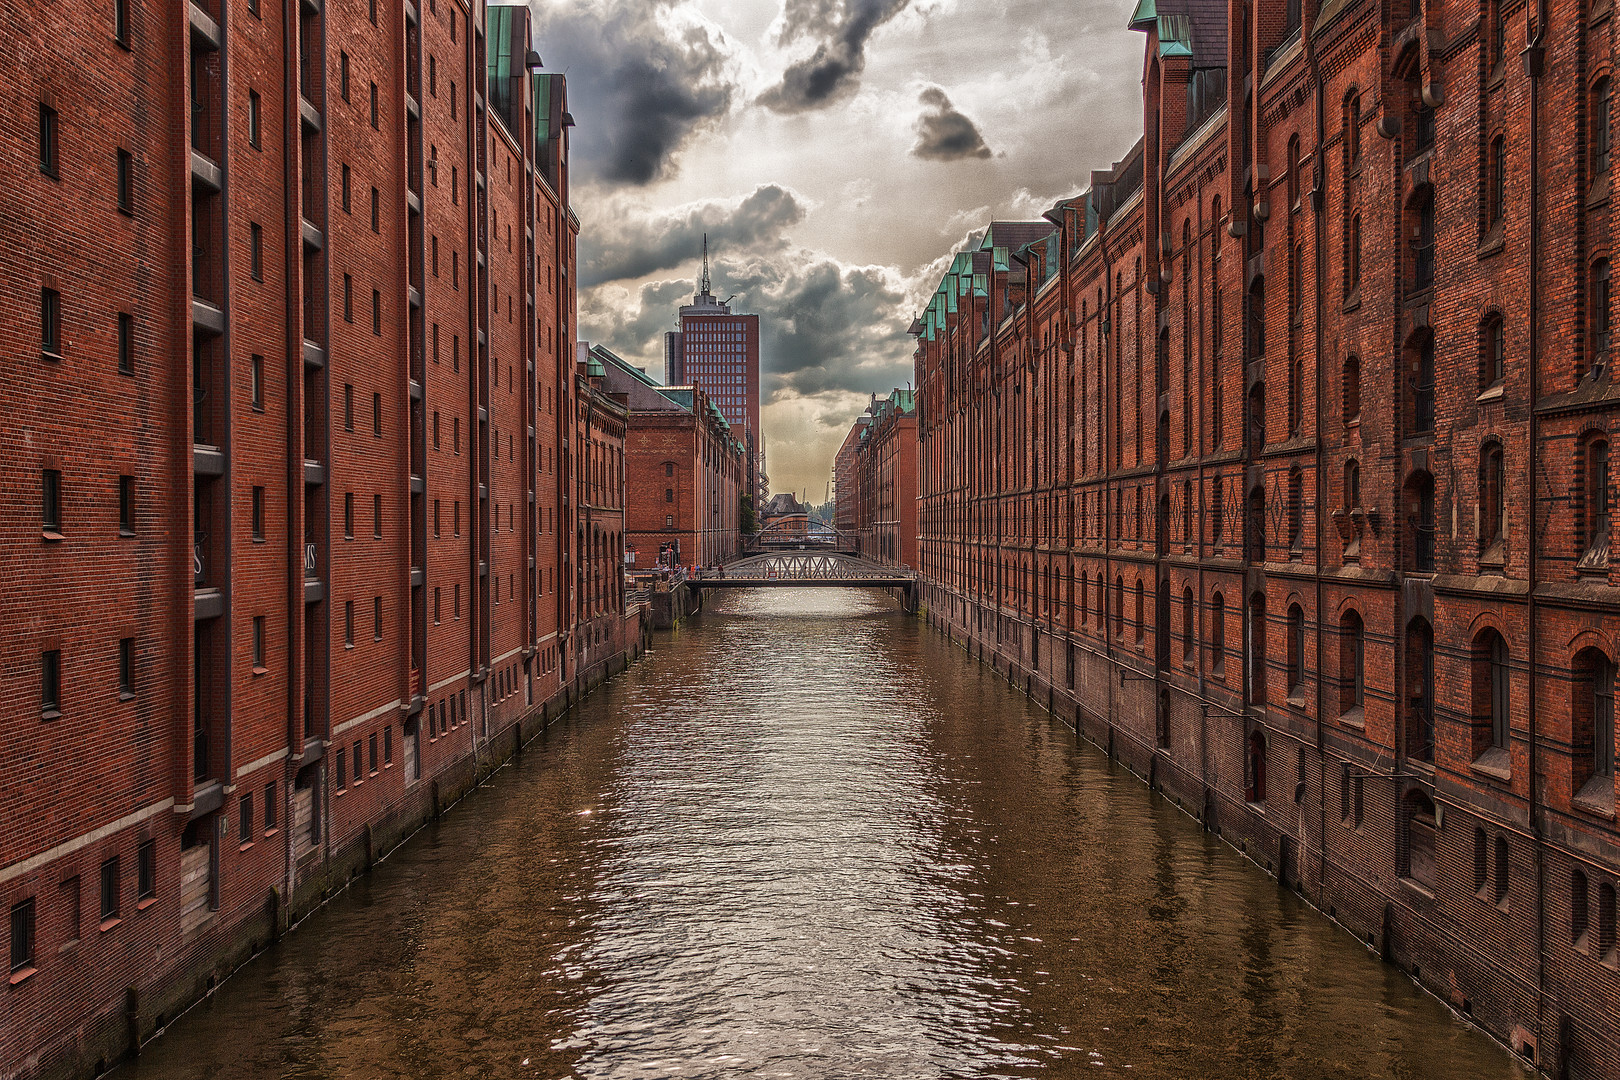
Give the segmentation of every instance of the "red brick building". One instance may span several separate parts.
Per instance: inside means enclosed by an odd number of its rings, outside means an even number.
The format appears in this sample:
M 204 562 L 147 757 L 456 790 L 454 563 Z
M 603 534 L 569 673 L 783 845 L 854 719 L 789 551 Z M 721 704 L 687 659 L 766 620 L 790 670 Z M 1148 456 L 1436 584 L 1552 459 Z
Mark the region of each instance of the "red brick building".
M 1610 441 L 1620 410 L 1611 384 L 1610 15 L 1606 7 L 1231 4 L 1141 0 L 1131 24 L 1145 33 L 1143 141 L 1038 223 L 997 222 L 954 260 L 918 325 L 921 551 L 928 615 L 1342 924 L 1541 1068 L 1569 1076 L 1620 1076 L 1620 960 L 1615 931 L 1620 862 L 1613 761 L 1615 660 L 1620 657 L 1620 602 L 1610 558 Z
M 634 567 L 654 566 L 664 551 L 671 551 L 674 564 L 704 567 L 724 564 L 741 554 L 740 498 L 745 480 L 745 453 L 732 428 L 700 387 L 662 386 L 602 346 L 594 346 L 590 354 L 603 373 L 603 386 L 625 402 L 628 411 L 625 444 L 625 532 L 627 551 L 634 555 Z
M 862 413 L 854 422 L 835 456 L 833 476 L 835 508 L 834 526 L 844 537 L 855 537 L 859 526 L 860 508 L 860 494 L 858 452 L 862 436 L 871 418 L 869 413 Z
M 918 568 L 917 523 L 918 461 L 917 414 L 913 391 L 896 389 L 885 399 L 874 398 L 868 412 L 853 425 L 850 437 L 854 439 L 854 528 L 858 553 L 879 561 L 914 569 Z
M 605 670 L 613 658 L 574 649 L 569 631 L 619 601 L 581 595 L 573 538 L 588 535 L 570 488 L 604 436 L 575 447 L 574 270 L 577 221 L 568 206 L 568 116 L 562 76 L 539 73 L 526 9 L 440 0 L 408 4 L 119 1 L 19 9 L 5 19 L 0 171 L 7 194 L 0 266 L 0 340 L 18 367 L 0 388 L 7 451 L 0 463 L 0 556 L 10 568 L 0 604 L 0 820 L 0 907 L 10 916 L 10 988 L 0 1001 L 0 1073 L 54 1076 L 115 1058 L 459 793 L 584 685 L 577 657 Z M 592 490 L 591 513 L 615 501 Z
M 601 363 L 592 356 L 587 343 L 577 344 L 579 363 L 576 379 L 576 478 L 577 566 L 574 652 L 581 672 L 612 662 L 639 633 L 639 628 L 628 624 L 624 583 L 627 407 L 623 395 L 609 391 Z

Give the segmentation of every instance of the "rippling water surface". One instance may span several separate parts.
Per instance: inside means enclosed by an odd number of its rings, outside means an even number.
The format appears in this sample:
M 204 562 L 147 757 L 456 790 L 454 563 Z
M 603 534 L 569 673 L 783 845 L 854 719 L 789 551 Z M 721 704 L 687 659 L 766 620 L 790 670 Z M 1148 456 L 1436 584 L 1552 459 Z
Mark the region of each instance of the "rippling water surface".
M 178 1022 L 120 1080 L 231 1080 L 262 1077 L 899 1078 L 1074 1076 L 1488 1080 L 1524 1076 L 1506 1055 L 1130 777 L 883 598 L 845 590 L 729 594 L 531 745 L 524 757 Z

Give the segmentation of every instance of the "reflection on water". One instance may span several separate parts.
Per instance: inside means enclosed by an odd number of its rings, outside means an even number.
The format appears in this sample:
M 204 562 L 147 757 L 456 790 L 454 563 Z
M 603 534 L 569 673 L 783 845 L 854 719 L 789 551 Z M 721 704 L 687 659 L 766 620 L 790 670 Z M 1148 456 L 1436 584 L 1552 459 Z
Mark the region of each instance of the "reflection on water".
M 728 595 L 535 742 L 517 763 L 172 1027 L 120 1080 L 369 1077 L 789 1078 L 1086 1076 L 1484 1080 L 1524 1076 L 1503 1052 L 1180 815 L 971 661 L 872 594 L 807 590 Z

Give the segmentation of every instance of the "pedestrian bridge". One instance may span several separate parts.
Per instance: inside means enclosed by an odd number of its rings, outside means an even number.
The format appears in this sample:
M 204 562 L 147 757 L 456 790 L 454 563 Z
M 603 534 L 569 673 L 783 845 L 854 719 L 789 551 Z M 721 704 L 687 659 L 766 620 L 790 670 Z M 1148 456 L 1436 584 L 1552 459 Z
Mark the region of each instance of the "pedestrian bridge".
M 916 583 L 916 575 L 909 570 L 842 553 L 819 551 L 788 551 L 755 555 L 718 568 L 699 569 L 688 581 L 689 587 L 696 589 L 782 587 L 854 587 L 903 588 L 909 596 Z

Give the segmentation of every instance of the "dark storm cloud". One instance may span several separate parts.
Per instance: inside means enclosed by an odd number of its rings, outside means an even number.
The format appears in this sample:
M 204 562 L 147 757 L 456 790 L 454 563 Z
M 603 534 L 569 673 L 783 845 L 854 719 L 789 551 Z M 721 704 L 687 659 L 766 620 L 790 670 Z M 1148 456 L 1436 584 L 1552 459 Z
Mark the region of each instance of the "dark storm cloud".
M 586 287 L 617 280 L 633 280 L 681 266 L 696 268 L 701 255 L 703 235 L 708 235 L 711 251 L 720 252 L 761 249 L 781 245 L 784 230 L 802 221 L 806 213 L 791 191 L 774 184 L 761 186 L 734 208 L 722 202 L 707 202 L 684 207 L 651 219 L 611 216 L 610 220 L 599 221 L 581 237 L 581 284 Z
M 539 19 L 539 45 L 551 69 L 568 73 L 570 110 L 580 119 L 571 141 L 575 159 L 590 176 L 610 182 L 644 185 L 675 172 L 677 154 L 692 134 L 726 114 L 735 90 L 726 69 L 728 55 L 724 39 L 701 28 L 672 29 L 658 19 L 668 0 L 595 0 L 561 7 L 542 2 L 535 5 Z
M 970 158 L 986 159 L 993 155 L 973 121 L 955 108 L 944 91 L 938 87 L 927 87 L 920 92 L 919 103 L 925 107 L 917 122 L 918 139 L 911 152 L 916 157 L 938 161 L 952 161 Z
M 761 315 L 761 364 L 766 401 L 845 390 L 863 394 L 878 386 L 904 385 L 910 377 L 910 340 L 905 332 L 911 319 L 901 310 L 905 298 L 878 267 L 846 267 L 824 257 L 804 265 L 761 264 L 734 269 L 727 264 L 716 275 L 717 292 L 738 293 L 737 308 Z
M 785 0 L 779 44 L 787 45 L 804 38 L 817 41 L 813 54 L 788 66 L 780 83 L 759 97 L 761 103 L 780 113 L 796 113 L 825 106 L 853 90 L 864 67 L 866 43 L 875 30 L 901 12 L 910 0 Z

